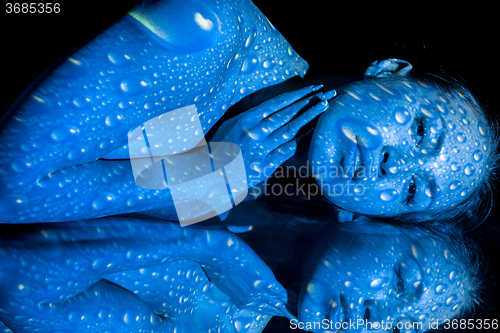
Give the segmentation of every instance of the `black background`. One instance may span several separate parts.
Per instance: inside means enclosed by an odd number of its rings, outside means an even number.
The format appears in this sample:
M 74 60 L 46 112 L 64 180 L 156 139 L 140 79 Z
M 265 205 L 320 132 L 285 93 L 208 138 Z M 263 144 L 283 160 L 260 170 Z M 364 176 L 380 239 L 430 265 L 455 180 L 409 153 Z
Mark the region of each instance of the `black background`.
M 409 61 L 419 70 L 443 76 L 450 76 L 465 84 L 490 112 L 500 115 L 499 76 L 500 50 L 498 46 L 500 29 L 495 18 L 496 6 L 483 7 L 479 4 L 460 2 L 454 2 L 447 6 L 442 2 L 426 5 L 419 2 L 395 5 L 373 2 L 366 4 L 356 1 L 345 3 L 330 1 L 312 1 L 294 2 L 281 0 L 253 1 L 304 59 L 309 62 L 312 71 L 340 74 L 361 74 L 372 61 L 395 57 Z M 60 2 L 62 11 L 57 14 L 6 14 L 2 7 L 0 34 L 1 42 L 0 62 L 2 82 L 0 110 L 5 111 L 23 91 L 34 80 L 48 67 L 67 52 L 97 34 L 128 11 L 137 1 L 124 0 L 118 5 L 113 2 L 88 0 Z M 478 311 L 476 318 L 500 319 L 500 295 L 497 285 L 500 268 L 498 253 L 499 249 L 498 207 L 494 206 L 494 217 L 469 234 L 480 243 L 490 267 L 486 275 L 486 305 Z M 265 332 L 282 332 L 287 325 L 286 320 L 274 319 Z

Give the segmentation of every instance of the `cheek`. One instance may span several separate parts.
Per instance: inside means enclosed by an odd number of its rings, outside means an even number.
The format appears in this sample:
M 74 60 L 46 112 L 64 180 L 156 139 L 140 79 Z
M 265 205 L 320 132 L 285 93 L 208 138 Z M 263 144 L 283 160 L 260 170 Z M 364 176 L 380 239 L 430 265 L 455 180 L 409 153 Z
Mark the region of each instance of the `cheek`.
M 329 198 L 337 205 L 343 208 L 352 210 L 360 213 L 373 214 L 397 213 L 401 209 L 402 193 L 402 187 L 403 181 L 401 179 L 382 182 L 369 180 L 356 183 L 341 184 L 337 184 L 330 186 L 330 194 Z

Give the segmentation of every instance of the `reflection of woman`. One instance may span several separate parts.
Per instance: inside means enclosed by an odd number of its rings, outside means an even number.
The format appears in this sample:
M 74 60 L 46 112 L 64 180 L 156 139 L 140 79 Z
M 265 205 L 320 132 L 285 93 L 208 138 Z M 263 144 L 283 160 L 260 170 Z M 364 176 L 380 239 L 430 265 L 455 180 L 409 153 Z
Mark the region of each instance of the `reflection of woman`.
M 25 99 L 13 106 L 0 135 L 1 167 L 0 182 L 10 191 L 0 194 L 2 222 L 15 223 L 67 221 L 161 208 L 165 217 L 176 216 L 169 190 L 148 190 L 136 186 L 129 163 L 127 150 L 121 148 L 127 141 L 127 132 L 151 118 L 179 107 L 195 103 L 205 134 L 232 104 L 250 92 L 305 72 L 306 65 L 250 2 L 240 2 L 237 9 L 226 3 L 221 7 L 206 3 L 160 1 L 136 10 L 65 61 Z M 320 183 L 331 188 L 325 194 L 334 204 L 349 211 L 417 220 L 436 219 L 471 207 L 488 180 L 495 148 L 488 136 L 488 125 L 467 93 L 462 94 L 454 87 L 447 92 L 432 85 L 425 87 L 413 81 L 383 79 L 352 84 L 341 94 L 321 119 L 311 144 L 309 160 L 322 171 L 315 174 Z M 247 122 L 238 124 L 216 138 L 241 145 L 250 176 L 259 171 L 251 168 L 251 164 L 276 167 L 295 153 L 295 163 L 303 164 L 305 159 L 292 139 L 297 130 L 327 108 L 327 102 L 319 103 L 296 119 L 291 118 L 298 112 L 297 103 L 288 108 L 282 108 L 320 88 L 311 86 L 270 101 L 255 112 L 239 116 Z M 359 176 L 358 167 L 367 169 L 364 176 Z M 344 196 L 351 190 L 355 195 Z M 333 167 L 338 171 L 331 176 Z M 427 215 L 418 215 L 425 210 Z
M 287 287 L 291 312 L 297 312 L 297 319 L 293 318 L 285 307 L 286 294 L 269 269 L 242 240 L 228 232 L 191 227 L 181 228 L 176 224 L 120 218 L 105 218 L 89 221 L 35 225 L 27 232 L 21 227 L 2 226 L 1 279 L 0 299 L 2 304 L 0 319 L 16 332 L 53 331 L 103 332 L 111 330 L 118 332 L 140 331 L 169 332 L 207 332 L 219 329 L 223 332 L 259 332 L 272 315 L 288 316 L 294 325 L 318 331 L 326 324 L 335 326 L 347 322 L 361 331 L 368 322 L 384 325 L 412 325 L 420 331 L 426 331 L 432 322 L 453 318 L 473 308 L 479 287 L 477 259 L 471 246 L 453 232 L 446 237 L 424 230 L 402 229 L 388 225 L 363 222 L 331 225 L 306 239 L 300 238 L 294 254 L 279 242 L 292 240 L 295 236 L 289 233 L 276 240 L 274 230 L 260 230 L 246 237 L 277 273 L 278 279 Z

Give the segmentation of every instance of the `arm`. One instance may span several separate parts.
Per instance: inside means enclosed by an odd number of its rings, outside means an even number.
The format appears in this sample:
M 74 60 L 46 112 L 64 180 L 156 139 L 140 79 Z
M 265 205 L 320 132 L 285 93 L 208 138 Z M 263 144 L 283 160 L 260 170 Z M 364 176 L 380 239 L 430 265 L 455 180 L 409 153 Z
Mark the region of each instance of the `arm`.
M 126 220 L 118 218 L 107 218 L 97 220 L 62 224 L 36 225 L 28 232 L 22 232 L 22 226 L 2 227 L 2 236 L 6 238 L 1 243 L 0 253 L 2 265 L 0 300 L 4 312 L 0 312 L 0 320 L 9 320 L 25 314 L 26 309 L 36 317 L 38 313 L 32 309 L 46 309 L 39 314 L 43 319 L 56 304 L 55 320 L 67 320 L 72 312 L 79 308 L 79 314 L 93 316 L 99 323 L 99 309 L 103 308 L 115 317 L 123 318 L 130 309 L 145 308 L 136 316 L 149 318 L 150 307 L 136 296 L 101 279 L 114 273 L 142 269 L 182 260 L 195 261 L 204 267 L 212 281 L 240 309 L 248 309 L 262 314 L 279 315 L 285 313 L 286 292 L 276 280 L 269 269 L 246 244 L 230 233 L 219 230 L 204 230 L 191 227 L 181 228 L 176 224 L 151 222 L 146 220 Z
M 66 59 L 23 99 L 17 102 L 2 120 L 0 136 L 0 188 L 7 189 L 0 194 L 0 223 L 18 223 L 70 221 L 165 207 L 172 211 L 172 199 L 169 190 L 160 191 L 137 188 L 129 164 L 115 159 L 129 159 L 126 143 L 128 133 L 150 119 L 181 107 L 196 104 L 204 135 L 233 103 L 252 92 L 268 85 L 280 82 L 294 75 L 303 75 L 307 66 L 250 1 L 240 1 L 235 5 L 225 2 L 216 7 L 212 1 L 199 7 L 184 2 L 163 0 L 140 8 L 120 20 L 89 43 Z M 101 160 L 111 157 L 116 160 Z

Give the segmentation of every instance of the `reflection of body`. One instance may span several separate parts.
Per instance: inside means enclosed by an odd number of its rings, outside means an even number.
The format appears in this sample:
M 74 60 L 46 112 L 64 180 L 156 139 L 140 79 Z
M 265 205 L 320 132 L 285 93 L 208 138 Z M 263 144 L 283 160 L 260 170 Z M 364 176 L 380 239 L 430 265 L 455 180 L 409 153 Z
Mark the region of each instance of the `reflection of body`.
M 191 227 L 181 228 L 176 224 L 118 218 L 106 218 L 84 222 L 70 222 L 71 229 L 64 224 L 41 224 L 26 232 L 18 227 L 2 226 L 2 268 L 0 297 L 2 305 L 0 318 L 16 332 L 53 331 L 103 332 L 113 329 L 119 332 L 139 331 L 162 332 L 205 332 L 219 329 L 223 332 L 259 332 L 271 315 L 289 315 L 283 304 L 287 301 L 286 293 L 269 269 L 242 240 L 228 232 Z M 275 270 L 278 278 L 288 288 L 288 306 L 298 314 L 298 323 L 330 321 L 334 324 L 361 319 L 395 325 L 399 322 L 418 322 L 426 328 L 431 320 L 452 318 L 471 308 L 475 300 L 477 286 L 475 266 L 469 267 L 473 259 L 470 248 L 458 237 L 443 238 L 424 230 L 401 230 L 395 227 L 359 221 L 347 224 L 330 224 L 318 232 L 301 238 L 289 231 L 276 240 L 276 229 L 257 229 L 246 237 L 250 243 Z M 297 241 L 295 249 L 289 247 L 291 240 Z M 289 246 L 281 247 L 283 240 Z
M 2 305 L 1 320 L 16 332 L 53 331 L 103 332 L 111 330 L 119 332 L 206 332 L 221 329 L 225 332 L 259 332 L 271 316 L 285 312 L 286 293 L 268 268 L 247 245 L 229 232 L 191 228 L 182 228 L 177 224 L 114 218 L 71 223 L 67 225 L 55 224 L 33 226 L 28 233 L 21 227 L 2 227 L 2 240 L 1 245 L 2 267 L 0 299 Z M 208 281 L 205 270 L 213 282 Z

